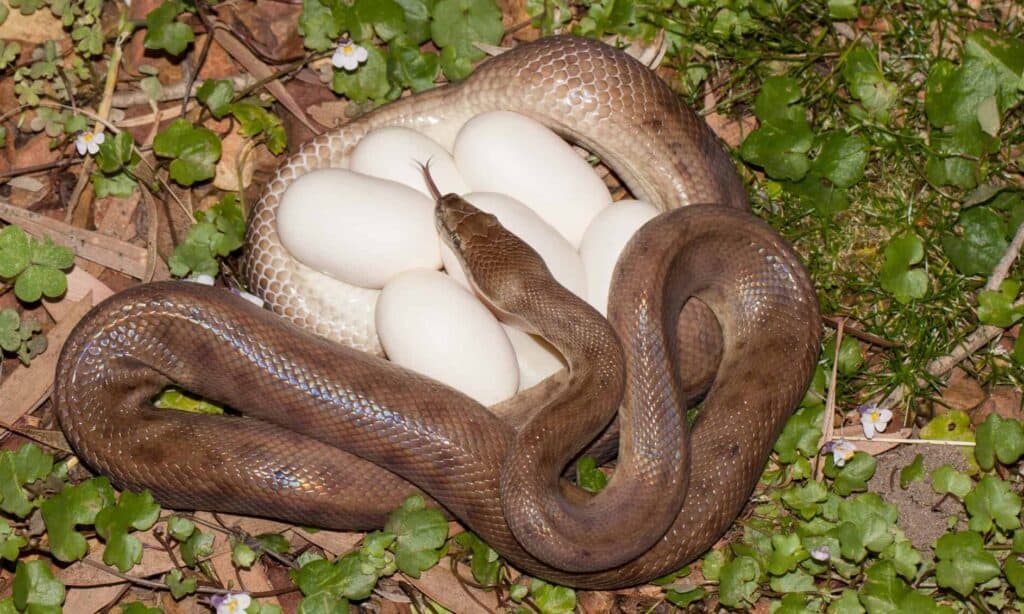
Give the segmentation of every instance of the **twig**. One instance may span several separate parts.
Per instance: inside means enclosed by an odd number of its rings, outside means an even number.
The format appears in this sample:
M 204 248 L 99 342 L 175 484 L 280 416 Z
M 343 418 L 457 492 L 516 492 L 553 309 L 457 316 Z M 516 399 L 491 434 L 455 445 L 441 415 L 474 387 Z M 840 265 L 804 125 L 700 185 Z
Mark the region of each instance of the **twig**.
M 213 36 L 213 29 L 207 16 L 204 11 L 201 0 L 195 3 L 196 10 L 196 14 L 205 27 L 207 32 L 207 36 L 195 65 L 189 73 L 186 83 L 180 113 L 181 117 L 185 117 L 188 109 L 189 98 L 198 75 L 207 58 L 214 39 Z
M 155 102 L 167 102 L 181 99 L 186 97 L 186 90 L 190 96 L 194 96 L 201 84 L 193 83 L 187 91 L 186 88 L 187 82 L 180 81 L 175 84 L 163 87 L 161 93 Z M 119 108 L 126 108 L 137 105 L 149 103 L 150 99 L 146 92 L 139 90 L 125 92 L 121 92 L 114 95 L 112 99 L 112 106 Z M 232 82 L 236 90 L 245 89 L 257 81 L 253 76 L 246 74 L 223 78 Z
M 942 440 L 932 440 L 916 438 L 893 438 L 879 437 L 869 438 L 862 436 L 844 436 L 843 438 L 849 441 L 855 441 L 908 444 L 919 444 L 949 446 L 974 447 L 977 443 L 968 441 Z
M 4 179 L 48 170 L 56 168 L 61 168 L 78 164 L 83 162 L 83 159 L 73 158 L 63 158 L 51 162 L 10 169 L 4 171 L 0 171 L 0 180 Z
M 871 344 L 878 347 L 887 348 L 893 348 L 902 347 L 903 344 L 889 340 L 867 332 L 847 323 L 845 326 L 845 332 L 851 336 Z M 840 322 L 848 320 L 846 316 L 831 316 L 823 315 L 822 320 L 827 324 L 834 328 L 838 326 Z
M 839 355 L 844 333 L 846 318 L 842 318 L 839 322 L 836 329 L 835 346 L 831 376 L 828 389 L 825 407 L 822 438 L 819 442 L 818 449 L 822 449 L 828 442 L 832 441 L 834 433 L 835 397 L 836 393 Z M 822 456 L 820 454 L 815 457 L 815 479 L 819 481 L 823 478 L 824 465 L 821 461 Z

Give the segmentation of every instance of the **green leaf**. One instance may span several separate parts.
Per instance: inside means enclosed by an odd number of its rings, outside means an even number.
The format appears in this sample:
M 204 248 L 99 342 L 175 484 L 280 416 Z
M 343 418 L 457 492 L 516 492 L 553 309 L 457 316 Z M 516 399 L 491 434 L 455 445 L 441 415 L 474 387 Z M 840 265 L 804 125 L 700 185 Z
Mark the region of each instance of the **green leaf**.
M 867 142 L 863 137 L 851 135 L 838 131 L 834 131 L 820 135 L 821 148 L 812 165 L 813 169 L 838 187 L 847 188 L 853 185 L 863 177 L 868 159 L 867 148 Z
M 43 453 L 35 444 L 27 444 L 14 451 L 6 451 L 0 452 L 0 509 L 21 519 L 32 511 L 33 506 L 22 486 L 45 477 L 51 471 L 53 464 L 53 456 Z
M 529 593 L 541 614 L 570 614 L 574 612 L 576 607 L 576 598 L 575 591 L 571 588 L 549 584 L 539 579 L 531 579 Z
M 235 94 L 232 82 L 228 80 L 222 80 L 206 79 L 196 93 L 196 98 L 209 109 L 211 113 L 214 117 L 219 119 L 226 115 L 228 111 Z
M 431 38 L 442 50 L 451 49 L 446 53 L 453 54 L 455 58 L 471 61 L 482 59 L 486 54 L 474 45 L 478 42 L 494 45 L 499 43 L 504 33 L 501 11 L 493 0 L 440 0 L 434 5 L 431 29 Z
M 121 614 L 163 614 L 163 612 L 160 608 L 152 607 L 148 607 L 141 602 L 131 602 L 129 603 L 120 604 Z
M 110 138 L 106 138 L 100 146 L 97 154 L 94 158 L 99 169 L 106 174 L 112 174 L 119 171 L 132 160 L 134 152 L 133 148 L 134 142 L 130 134 L 125 130 Z
M 722 568 L 720 575 L 720 590 L 719 597 L 722 604 L 728 607 L 737 608 L 751 605 L 756 601 L 755 594 L 758 588 L 761 570 L 756 560 L 748 556 L 740 556 L 725 564 Z
M 375 0 L 371 2 L 359 2 L 354 5 L 360 21 L 364 24 L 372 26 L 374 30 L 381 40 L 387 42 L 397 37 L 405 34 L 405 13 L 400 5 L 393 0 Z
M 893 238 L 886 247 L 880 277 L 882 287 L 893 294 L 899 302 L 905 304 L 914 299 L 922 298 L 926 294 L 928 287 L 928 277 L 925 269 L 910 268 L 923 260 L 924 250 L 923 242 L 915 235 L 908 233 Z
M 1014 464 L 1024 453 L 1024 425 L 1014 419 L 1004 419 L 995 413 L 991 413 L 977 429 L 977 443 L 975 447 L 975 455 L 979 465 L 983 470 L 988 471 L 994 468 L 996 457 L 1004 465 Z
M 211 533 L 204 533 L 196 529 L 185 542 L 183 542 L 180 549 L 183 561 L 188 567 L 194 567 L 204 558 L 210 556 L 213 552 L 215 540 L 215 536 Z
M 923 478 L 925 474 L 922 454 L 918 453 L 912 462 L 900 470 L 900 487 L 904 489 L 908 488 L 910 484 Z
M 416 47 L 393 43 L 389 46 L 388 67 L 388 74 L 393 81 L 416 92 L 422 91 L 433 88 L 440 69 L 440 57 L 437 53 L 422 52 Z
M 849 20 L 859 18 L 859 8 L 856 0 L 828 0 L 829 17 L 835 20 Z
M 1020 283 L 1013 280 L 1005 280 L 998 291 L 983 290 L 978 296 L 978 307 L 977 312 L 980 321 L 984 324 L 1007 328 L 1024 316 L 1024 307 L 1015 307 L 1014 303 L 1020 288 Z
M 31 242 L 31 262 L 35 264 L 56 269 L 63 269 L 70 268 L 74 262 L 74 255 L 72 251 L 65 247 L 57 245 L 48 237 L 44 237 L 40 240 Z
M 849 206 L 849 202 L 846 189 L 837 187 L 826 180 L 814 171 L 810 172 L 799 182 L 783 182 L 786 191 L 798 197 L 803 204 L 813 208 L 820 217 L 830 217 L 836 213 L 846 210 Z
M 144 40 L 144 48 L 158 50 L 163 49 L 173 56 L 181 55 L 187 47 L 194 39 L 194 34 L 192 30 L 187 24 L 176 21 L 177 16 L 186 10 L 185 4 L 179 0 L 165 0 L 160 6 L 147 14 L 146 21 L 147 31 Z
M 402 38 L 407 45 L 417 47 L 430 39 L 430 10 L 435 0 L 396 0 L 398 5 L 402 7 L 404 12 L 405 34 Z
M 915 580 L 917 574 L 918 568 L 922 560 L 922 556 L 913 546 L 909 541 L 904 539 L 900 541 L 896 541 L 881 552 L 881 558 L 892 561 L 898 573 L 909 581 Z
M 470 566 L 474 579 L 483 586 L 495 586 L 499 580 L 502 564 L 497 552 L 492 549 L 476 535 L 467 531 L 456 535 L 454 539 L 460 546 L 470 551 L 471 555 Z
M 777 576 L 782 575 L 795 570 L 798 564 L 809 557 L 809 553 L 802 545 L 799 535 L 791 534 L 776 534 L 771 537 L 772 551 L 768 560 L 767 569 L 768 573 Z
M 1008 246 L 1006 239 L 1007 227 L 1002 218 L 986 207 L 974 207 L 965 211 L 960 215 L 958 223 L 962 230 L 961 236 L 947 235 L 942 239 L 943 248 L 947 256 L 960 272 L 969 275 L 980 274 L 987 275 L 991 273 Z
M 851 589 L 844 589 L 841 594 L 840 598 L 832 601 L 826 611 L 829 614 L 863 614 L 865 611 L 858 598 L 857 592 Z
M 415 578 L 424 570 L 434 566 L 439 559 L 447 538 L 448 526 L 443 514 L 438 509 L 426 509 L 424 500 L 418 496 L 410 496 L 403 502 L 402 506 L 393 512 L 386 523 L 384 530 L 394 534 L 396 538 L 394 549 L 396 566 L 403 572 Z
M 0 277 L 11 279 L 17 276 L 30 264 L 30 251 L 28 235 L 19 227 L 14 225 L 9 225 L 0 230 Z
M 326 51 L 335 46 L 340 34 L 340 25 L 334 16 L 329 4 L 333 4 L 329 0 L 325 3 L 318 0 L 303 0 L 303 7 L 298 22 L 298 31 L 303 36 L 305 48 L 321 52 Z
M 281 119 L 258 105 L 248 102 L 239 102 L 227 105 L 226 110 L 239 121 L 240 132 L 243 136 L 252 137 L 262 136 L 269 150 L 276 155 L 282 153 L 286 145 L 286 136 Z
M 819 513 L 820 508 L 819 504 L 827 499 L 827 490 L 823 483 L 815 481 L 809 481 L 801 485 L 793 485 L 781 491 L 781 500 L 787 507 L 800 515 L 803 519 L 810 519 Z
M 985 549 L 984 541 L 978 533 L 970 531 L 942 535 L 935 544 L 935 554 L 938 560 L 936 567 L 936 581 L 939 586 L 952 589 L 964 597 L 974 592 L 975 587 L 999 575 L 1000 569 L 995 557 Z
M 366 62 L 353 71 L 335 69 L 330 88 L 336 93 L 345 96 L 355 102 L 362 102 L 372 99 L 376 101 L 384 101 L 392 90 L 387 73 L 387 60 L 377 47 L 371 45 L 366 47 L 368 55 Z
M 964 497 L 964 503 L 970 516 L 968 528 L 983 533 L 988 533 L 992 528 L 993 522 L 1004 531 L 1010 531 L 1021 527 L 1019 516 L 1022 504 L 1021 499 L 1010 487 L 1008 483 L 994 476 L 985 476 L 979 481 L 974 490 Z
M 246 569 L 250 568 L 255 562 L 257 558 L 257 553 L 251 547 L 246 544 L 241 542 L 236 542 L 232 548 L 232 561 L 235 566 Z
M 778 456 L 779 463 L 790 464 L 796 461 L 798 453 L 808 458 L 817 455 L 817 447 L 822 435 L 821 426 L 824 407 L 820 406 L 800 408 L 788 419 L 781 435 L 774 445 L 774 450 Z
M 938 494 L 952 494 L 962 499 L 970 492 L 972 484 L 971 480 L 967 475 L 956 470 L 950 464 L 944 464 L 935 470 L 932 475 L 932 487 Z
M 763 168 L 771 178 L 799 182 L 811 168 L 807 154 L 813 145 L 814 136 L 807 122 L 805 109 L 796 103 L 800 98 L 799 83 L 793 78 L 777 76 L 766 79 L 755 101 L 755 113 L 762 124 L 743 141 L 740 152 L 744 160 Z
M 189 519 L 176 515 L 170 517 L 167 521 L 167 529 L 171 537 L 177 541 L 182 542 L 188 539 L 194 532 L 196 528 L 195 523 Z
M 935 417 L 921 429 L 920 436 L 925 439 L 955 441 L 973 441 L 974 437 L 969 416 L 961 410 L 952 410 Z
M 876 50 L 864 44 L 855 44 L 847 53 L 842 69 L 842 74 L 852 96 L 860 102 L 861 106 L 853 108 L 853 114 L 876 120 L 886 124 L 890 117 L 890 110 L 895 102 L 898 93 L 895 85 L 887 80 L 883 74 Z
M 291 545 L 286 537 L 278 533 L 266 533 L 255 536 L 254 538 L 263 550 L 279 554 L 285 554 L 291 549 Z
M 1020 91 L 1024 89 L 1024 44 L 1017 38 L 1000 34 L 992 30 L 978 29 L 968 34 L 964 47 L 964 57 L 976 59 L 989 66 L 996 72 L 999 83 L 999 106 L 1004 109 L 1011 107 L 1020 97 Z
M 701 587 L 697 587 L 692 589 L 683 591 L 672 589 L 668 589 L 665 594 L 665 600 L 680 608 L 684 608 L 692 603 L 702 600 L 706 593 L 705 589 Z
M 173 159 L 169 168 L 171 178 L 180 184 L 187 187 L 196 182 L 212 178 L 215 173 L 215 166 L 221 155 L 221 144 L 219 138 L 211 130 L 201 127 L 196 127 L 186 120 L 178 118 L 157 135 L 153 144 L 153 149 L 157 156 Z
M 998 86 L 998 77 L 995 70 L 984 62 L 968 59 L 959 67 L 955 67 L 947 60 L 940 60 L 933 65 L 926 82 L 925 110 L 932 125 L 938 128 L 959 124 L 969 124 L 977 121 L 977 108 L 981 101 L 996 94 Z
M 14 533 L 7 520 L 0 518 L 0 558 L 13 562 L 17 560 L 20 553 L 20 549 L 28 543 L 24 537 L 19 534 Z
M 129 535 L 130 529 L 147 530 L 157 521 L 160 509 L 149 492 L 135 493 L 125 490 L 115 506 L 106 507 L 97 514 L 95 521 L 96 530 L 100 537 L 106 541 L 103 557 L 104 563 L 116 566 L 121 572 L 125 572 L 142 560 L 142 544 L 136 537 Z
M 845 376 L 851 376 L 856 374 L 860 369 L 863 364 L 863 356 L 861 348 L 857 340 L 851 337 L 845 337 L 840 345 L 838 356 L 838 363 L 837 368 L 839 373 Z M 835 341 L 835 337 L 831 337 L 824 345 L 822 354 L 830 364 L 836 355 Z
M 48 266 L 31 264 L 17 278 L 14 288 L 16 296 L 21 300 L 29 303 L 37 301 L 43 296 L 50 298 L 57 298 L 64 294 L 67 288 L 67 282 L 65 274 L 61 271 Z
M 55 578 L 47 562 L 43 560 L 33 560 L 31 561 L 18 561 L 12 587 L 13 604 L 20 611 L 27 611 L 33 613 L 59 613 L 65 598 L 65 586 Z
M 197 580 L 193 577 L 185 578 L 179 569 L 173 569 L 165 575 L 164 580 L 168 586 L 174 599 L 179 600 L 187 595 L 194 594 L 197 589 Z
M 1009 556 L 1004 563 L 1004 573 L 1007 580 L 1019 597 L 1024 597 L 1024 563 L 1016 556 Z
M 867 490 L 867 482 L 875 473 L 877 462 L 874 457 L 858 450 L 841 468 L 836 466 L 831 455 L 826 457 L 825 475 L 834 479 L 833 488 L 837 494 L 844 497 L 853 492 Z
M 576 465 L 577 480 L 579 485 L 582 489 L 592 493 L 600 492 L 607 484 L 607 477 L 597 466 L 596 460 L 592 457 L 588 456 L 582 456 L 577 460 Z
M 134 193 L 137 186 L 136 180 L 130 175 L 124 172 L 120 172 L 109 176 L 99 173 L 93 173 L 91 177 L 94 189 L 98 198 L 102 198 L 110 196 L 117 197 L 127 197 Z

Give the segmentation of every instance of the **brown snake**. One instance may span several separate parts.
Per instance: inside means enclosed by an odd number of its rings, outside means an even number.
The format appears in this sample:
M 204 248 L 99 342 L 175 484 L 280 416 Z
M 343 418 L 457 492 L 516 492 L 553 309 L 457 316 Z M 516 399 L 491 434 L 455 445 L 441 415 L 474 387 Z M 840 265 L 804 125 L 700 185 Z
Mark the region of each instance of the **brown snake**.
M 561 583 L 590 589 L 634 585 L 677 569 L 703 552 L 731 524 L 751 493 L 779 431 L 806 388 L 817 356 L 820 330 L 815 293 L 794 252 L 774 231 L 747 212 L 741 184 L 725 152 L 704 125 L 646 67 L 593 40 L 558 37 L 527 44 L 485 63 L 465 82 L 398 101 L 312 142 L 284 163 L 252 215 L 247 261 L 250 282 L 280 313 L 335 339 L 346 336 L 340 329 L 325 331 L 288 285 L 297 279 L 272 265 L 283 257 L 273 229 L 273 212 L 287 183 L 303 172 L 342 161 L 358 138 L 378 125 L 425 125 L 486 110 L 512 110 L 534 117 L 601 156 L 639 196 L 667 210 L 700 201 L 733 205 L 696 205 L 668 212 L 638 230 L 616 268 L 607 323 L 551 280 L 541 262 L 489 217 L 451 196 L 438 199 L 438 228 L 471 270 L 474 283 L 499 310 L 513 312 L 553 341 L 567 357 L 571 369 L 503 404 L 497 415 L 444 385 L 377 358 L 302 331 L 226 292 L 185 283 L 149 284 L 120 293 L 92 310 L 67 340 L 58 367 L 54 399 L 60 423 L 80 458 L 124 488 L 149 488 L 165 506 L 271 516 L 302 524 L 347 529 L 376 529 L 404 497 L 421 489 L 523 571 Z M 558 480 L 564 465 L 606 428 L 621 399 L 618 467 L 605 491 L 592 498 Z M 170 382 L 242 411 L 242 418 L 154 410 L 150 400 Z M 687 403 L 711 384 L 694 424 L 686 421 Z M 595 451 L 615 442 L 614 431 L 606 431 Z

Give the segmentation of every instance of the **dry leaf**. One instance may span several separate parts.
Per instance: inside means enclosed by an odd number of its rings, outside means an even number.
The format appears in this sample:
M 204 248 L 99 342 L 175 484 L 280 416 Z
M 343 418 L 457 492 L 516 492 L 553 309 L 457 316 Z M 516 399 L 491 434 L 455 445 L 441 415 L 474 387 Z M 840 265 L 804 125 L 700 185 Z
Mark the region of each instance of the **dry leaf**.
M 976 410 L 971 413 L 971 421 L 976 426 L 984 422 L 990 414 L 994 413 L 1006 419 L 1024 420 L 1024 410 L 1022 410 L 1022 392 L 1014 386 L 1001 385 L 993 388 L 987 398 Z
M 225 191 L 238 191 L 244 189 L 250 185 L 252 181 L 256 151 L 246 145 L 250 140 L 242 136 L 236 126 L 229 134 L 221 139 L 222 155 L 216 166 L 216 172 L 213 182 L 214 186 Z M 240 158 L 244 155 L 244 163 L 239 167 Z
M 97 304 L 113 294 L 113 290 L 78 264 L 67 275 L 67 290 L 64 296 L 58 301 L 44 300 L 42 304 L 46 310 L 56 322 L 60 322 L 67 318 L 69 313 L 77 308 L 76 304 L 91 294 L 92 304 Z
M 872 456 L 876 456 L 894 448 L 902 444 L 882 441 L 858 441 L 853 442 L 858 451 L 864 452 Z M 835 430 L 835 439 L 847 437 L 862 437 L 864 433 L 863 427 L 859 424 L 855 425 L 849 425 Z M 912 428 L 907 427 L 893 432 L 887 432 L 879 433 L 876 437 L 883 438 L 897 438 L 901 439 L 910 437 L 912 433 Z
M 957 368 L 952 371 L 949 382 L 942 394 L 939 403 L 951 409 L 970 411 L 985 401 L 986 395 L 980 384 L 963 369 Z
M 108 236 L 114 237 L 123 241 L 129 242 L 136 238 L 138 234 L 133 220 L 141 198 L 141 194 L 138 190 L 127 197 L 106 197 L 97 199 L 93 205 L 93 219 L 96 230 Z
M 451 611 L 461 613 L 482 613 L 499 611 L 499 603 L 494 592 L 481 590 L 462 583 L 450 569 L 451 561 L 450 557 L 443 557 L 436 566 L 423 572 L 418 580 L 407 576 L 406 580 L 422 592 Z M 459 575 L 466 578 L 472 578 L 470 569 L 460 563 L 457 567 Z
M 49 40 L 60 40 L 68 39 L 60 19 L 56 17 L 48 10 L 38 10 L 27 16 L 16 10 L 11 10 L 6 19 L 0 26 L 0 39 L 16 41 L 23 43 L 23 47 L 27 49 Z

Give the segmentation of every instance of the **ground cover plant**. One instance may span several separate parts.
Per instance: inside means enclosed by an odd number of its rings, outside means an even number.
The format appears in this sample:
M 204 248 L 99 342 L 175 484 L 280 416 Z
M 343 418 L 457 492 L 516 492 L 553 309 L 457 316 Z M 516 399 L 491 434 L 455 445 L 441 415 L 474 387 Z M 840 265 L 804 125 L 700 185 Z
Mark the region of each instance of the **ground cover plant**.
M 711 0 L 312 0 L 274 3 L 161 0 L 0 0 L 0 418 L 6 430 L 0 466 L 0 612 L 168 612 L 525 611 L 695 611 L 842 612 L 1019 611 L 1024 605 L 1024 531 L 1020 523 L 1024 438 L 1021 268 L 1017 263 L 1024 217 L 1024 10 L 1015 2 Z M 631 48 L 702 114 L 732 150 L 757 212 L 794 243 L 815 278 L 827 333 L 815 382 L 782 433 L 751 503 L 731 531 L 700 560 L 648 586 L 613 592 L 578 592 L 519 575 L 481 541 L 413 497 L 380 530 L 365 535 L 328 532 L 250 519 L 162 510 L 148 493 L 120 492 L 81 467 L 59 435 L 48 402 L 57 350 L 91 302 L 143 280 L 205 276 L 243 291 L 236 268 L 248 207 L 282 155 L 311 135 L 405 94 L 464 79 L 489 52 L 559 31 L 597 37 Z M 158 403 L 187 411 L 220 411 L 173 388 Z M 602 489 L 607 474 L 584 458 L 577 474 L 585 489 Z

